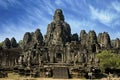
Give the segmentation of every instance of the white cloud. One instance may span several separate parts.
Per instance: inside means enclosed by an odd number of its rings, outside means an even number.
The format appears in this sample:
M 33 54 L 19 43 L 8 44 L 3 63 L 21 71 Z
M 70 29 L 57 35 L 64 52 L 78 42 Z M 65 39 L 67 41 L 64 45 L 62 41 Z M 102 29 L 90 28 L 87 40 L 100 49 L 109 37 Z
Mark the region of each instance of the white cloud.
M 0 6 L 4 8 L 7 8 L 7 4 L 4 0 L 0 0 Z
M 112 4 L 111 4 L 114 9 L 118 12 L 120 13 L 120 2 L 114 1 L 116 2 L 112 2 Z
M 117 32 L 116 34 L 117 35 L 115 36 L 120 38 L 120 32 Z
M 79 20 L 71 18 L 72 19 L 68 18 L 70 19 L 67 19 L 67 21 L 71 28 L 72 33 L 76 33 L 77 32 L 79 34 L 81 30 L 87 30 L 85 31 L 93 30 L 95 28 L 96 24 L 92 22 L 85 20 Z
M 10 38 L 15 37 L 17 41 L 21 40 L 22 39 L 25 32 L 28 31 L 26 32 L 31 32 L 35 30 L 35 29 L 31 27 L 32 25 L 31 23 L 31 26 L 27 26 L 23 24 L 21 25 L 17 25 L 13 23 L 5 23 L 4 25 L 3 23 L 1 27 L 4 27 L 3 32 L 4 33 L 1 33 L 0 41 L 2 41 L 6 38 Z
M 99 21 L 105 25 L 107 25 L 107 26 L 113 22 L 111 21 L 114 21 L 117 17 L 118 16 L 113 13 L 107 10 L 104 10 L 100 9 L 102 10 L 92 7 L 94 6 L 89 6 L 91 14 L 91 18 Z
M 43 0 L 44 4 L 43 9 L 47 11 L 47 13 L 48 13 L 52 16 L 54 13 L 55 8 L 56 10 L 56 6 L 54 5 L 49 1 Z
M 43 1 L 37 0 L 37 2 L 34 2 L 34 5 L 29 5 L 21 4 L 20 5 L 19 0 L 0 0 L 0 7 L 8 8 L 9 4 L 11 6 L 18 4 L 24 9 L 26 13 L 20 17 L 17 24 L 14 22 L 11 23 L 11 22 L 5 24 L 5 22 L 2 26 L 4 29 L 5 27 L 4 33 L 1 33 L 0 36 L 0 41 L 4 40 L 7 37 L 14 37 L 18 40 L 17 41 L 23 38 L 23 36 L 26 31 L 29 32 L 33 31 L 37 28 L 40 28 L 42 33 L 45 34 L 46 30 L 47 30 L 47 26 L 52 20 L 54 13 L 55 9 L 57 8 L 61 8 L 67 11 L 62 11 L 65 12 L 66 12 L 65 17 L 67 19 L 65 19 L 71 27 L 72 33 L 78 32 L 79 33 L 81 29 L 85 29 L 86 31 L 96 29 L 96 27 L 100 26 L 102 25 L 96 25 L 98 24 L 94 21 L 99 21 L 101 23 L 110 27 L 115 27 L 115 25 L 119 26 L 120 24 L 118 18 L 120 18 L 118 14 L 113 14 L 112 11 L 108 10 L 108 8 L 101 9 L 100 7 L 98 10 L 98 8 L 91 6 L 90 7 L 86 0 L 81 0 L 83 1 L 79 2 L 76 0 L 69 0 L 71 1 L 63 0 L 65 1 L 59 0 L 52 1 L 48 0 L 41 0 Z M 115 11 L 120 12 L 120 3 L 114 2 L 108 6 L 110 6 L 114 7 L 111 9 L 117 10 Z M 85 18 L 80 18 L 83 17 L 81 14 L 84 14 Z M 104 29 L 98 28 L 101 29 L 97 31 L 101 31 Z M 115 33 L 119 36 L 120 33 Z M 89 8 L 91 10 L 88 10 L 88 6 Z M 84 20 L 86 18 L 89 20 Z M 89 16 L 87 15 L 91 15 L 91 17 Z M 82 17 L 78 17 L 80 16 Z M 6 2 L 7 1 L 9 2 Z
M 111 36 L 113 39 L 120 38 L 120 32 L 118 31 L 117 31 L 112 34 L 111 35 Z
M 43 35 L 45 34 L 47 27 L 48 23 L 52 20 L 48 18 L 45 13 L 49 12 L 48 13 L 48 14 L 53 15 L 54 11 L 54 7 L 55 8 L 52 4 L 48 3 L 45 3 L 43 6 L 45 7 L 41 7 L 41 5 L 37 7 L 38 6 L 31 6 L 24 8 L 26 6 L 22 4 L 21 3 L 22 9 L 23 7 L 26 12 L 26 15 L 24 15 L 21 17 L 19 17 L 18 21 L 15 22 L 19 22 L 18 23 L 6 21 L 7 22 L 0 24 L 2 28 L 3 26 L 3 33 L 0 33 L 1 37 L 0 35 L 0 41 L 3 41 L 6 37 L 10 38 L 15 37 L 17 41 L 18 41 L 22 39 L 25 32 L 31 32 L 36 30 L 34 29 L 40 28 L 42 33 L 43 33 Z M 14 0 L 12 0 L 11 3 L 11 4 L 16 2 L 12 2 L 16 0 Z M 5 1 L 6 5 L 8 5 L 7 3 L 6 3 Z M 7 7 L 9 6 L 5 6 Z M 48 6 L 45 6 L 46 5 Z
M 55 0 L 55 4 L 60 5 L 62 5 L 64 3 L 60 0 Z
M 21 5 L 20 4 L 19 0 L 0 0 L 0 6 L 6 9 L 10 6 L 19 5 L 17 4 Z
M 17 24 L 13 22 L 7 22 L 2 24 L 1 27 L 3 27 L 3 33 L 0 33 L 1 37 L 0 35 L 0 41 L 2 41 L 6 38 L 10 38 L 11 39 L 13 37 L 15 37 L 17 41 L 22 40 L 25 33 L 26 32 L 34 32 L 37 28 L 41 29 L 41 31 L 43 35 L 43 37 L 45 33 L 47 28 L 46 28 L 48 23 L 50 22 L 49 19 L 45 18 L 47 17 L 40 14 L 36 13 L 40 11 L 34 11 L 34 15 L 31 14 L 30 16 L 30 14 L 26 16 L 23 16 L 23 17 L 19 19 L 19 23 Z M 36 24 L 33 23 L 36 22 Z
M 44 13 L 44 11 L 43 13 L 39 7 L 33 7 L 31 8 L 26 8 L 25 11 L 26 9 L 28 19 L 26 19 L 26 17 L 24 17 L 24 20 L 27 20 L 27 21 L 30 20 L 35 21 L 39 23 L 41 22 L 39 21 L 46 23 L 44 22 L 49 22 L 50 21 L 46 16 Z M 33 12 L 34 10 L 34 14 Z M 24 21 L 24 22 L 25 22 L 26 21 Z

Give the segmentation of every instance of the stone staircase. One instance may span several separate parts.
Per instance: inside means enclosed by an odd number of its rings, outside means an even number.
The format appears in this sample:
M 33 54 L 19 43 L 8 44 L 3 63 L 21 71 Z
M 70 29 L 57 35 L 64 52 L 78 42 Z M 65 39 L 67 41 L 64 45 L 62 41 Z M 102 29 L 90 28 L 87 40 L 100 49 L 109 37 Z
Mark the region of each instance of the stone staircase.
M 66 67 L 54 67 L 53 72 L 53 78 L 68 79 L 69 77 L 69 69 Z

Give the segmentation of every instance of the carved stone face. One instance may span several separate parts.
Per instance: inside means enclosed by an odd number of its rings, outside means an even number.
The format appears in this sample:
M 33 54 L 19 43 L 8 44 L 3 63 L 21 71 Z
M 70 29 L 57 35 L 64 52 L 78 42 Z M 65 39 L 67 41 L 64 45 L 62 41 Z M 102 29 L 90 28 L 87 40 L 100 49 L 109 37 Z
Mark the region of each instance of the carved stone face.
M 59 9 L 57 9 L 55 13 L 57 15 L 58 13 L 58 15 L 62 14 L 62 11 Z
M 57 9 L 55 12 L 54 17 L 55 22 L 56 21 L 60 21 L 60 20 L 64 21 L 64 17 L 61 9 Z

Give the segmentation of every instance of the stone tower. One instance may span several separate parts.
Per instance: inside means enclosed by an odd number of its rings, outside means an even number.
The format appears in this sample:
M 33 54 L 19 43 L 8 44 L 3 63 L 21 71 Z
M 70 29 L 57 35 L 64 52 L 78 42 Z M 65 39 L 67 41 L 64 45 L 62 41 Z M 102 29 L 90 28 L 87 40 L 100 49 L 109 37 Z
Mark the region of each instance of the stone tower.
M 55 12 L 53 17 L 53 21 L 49 24 L 48 25 L 47 32 L 45 36 L 45 41 L 46 45 L 49 45 L 47 46 L 51 45 L 56 44 L 54 45 L 59 44 L 63 44 L 63 46 L 66 42 L 70 42 L 71 40 L 71 29 L 69 25 L 70 24 L 68 24 L 63 20 L 65 20 L 64 17 L 63 13 L 61 9 L 57 9 Z
M 63 62 L 65 61 L 65 57 L 66 55 L 64 49 L 66 48 L 64 47 L 66 43 L 71 41 L 71 29 L 69 25 L 69 24 L 66 23 L 64 17 L 63 13 L 61 9 L 57 9 L 54 14 L 53 19 L 53 20 L 49 25 L 48 23 L 47 32 L 45 36 L 45 45 L 48 46 L 49 50 L 50 58 L 50 62 Z
M 99 33 L 98 36 L 98 42 L 102 49 L 103 48 L 111 48 L 111 42 L 109 34 L 106 32 L 102 33 Z

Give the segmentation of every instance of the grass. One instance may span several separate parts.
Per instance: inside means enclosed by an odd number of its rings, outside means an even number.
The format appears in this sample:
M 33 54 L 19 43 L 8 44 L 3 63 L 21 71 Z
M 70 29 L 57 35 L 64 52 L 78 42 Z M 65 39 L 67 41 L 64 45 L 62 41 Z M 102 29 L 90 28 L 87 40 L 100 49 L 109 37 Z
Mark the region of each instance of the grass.
M 38 80 L 34 78 L 21 76 L 17 74 L 13 73 L 8 73 L 8 77 L 6 78 L 0 78 L 0 80 Z

